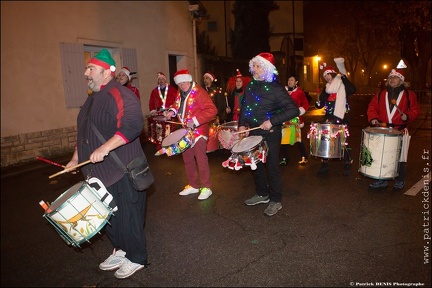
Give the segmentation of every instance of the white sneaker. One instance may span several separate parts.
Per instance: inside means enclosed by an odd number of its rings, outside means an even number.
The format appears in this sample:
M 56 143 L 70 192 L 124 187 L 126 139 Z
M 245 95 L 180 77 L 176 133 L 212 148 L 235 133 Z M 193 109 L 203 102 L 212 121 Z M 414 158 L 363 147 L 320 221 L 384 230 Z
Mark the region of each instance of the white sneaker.
M 185 196 L 186 195 L 197 193 L 201 190 L 197 188 L 193 188 L 192 186 L 188 185 L 187 184 L 181 192 L 179 192 L 179 195 Z
M 136 272 L 144 268 L 145 266 L 140 264 L 131 262 L 131 261 L 126 258 L 123 264 L 115 273 L 115 277 L 119 279 L 123 279 L 128 277 L 132 275 Z
M 208 198 L 212 195 L 212 192 L 210 188 L 201 188 L 200 191 L 200 195 L 198 197 L 199 200 L 204 200 Z
M 121 250 L 117 250 L 117 252 L 114 248 L 113 254 L 109 256 L 106 260 L 99 265 L 99 269 L 106 271 L 112 270 L 120 268 L 127 258 L 125 256 L 126 254 L 127 253 Z

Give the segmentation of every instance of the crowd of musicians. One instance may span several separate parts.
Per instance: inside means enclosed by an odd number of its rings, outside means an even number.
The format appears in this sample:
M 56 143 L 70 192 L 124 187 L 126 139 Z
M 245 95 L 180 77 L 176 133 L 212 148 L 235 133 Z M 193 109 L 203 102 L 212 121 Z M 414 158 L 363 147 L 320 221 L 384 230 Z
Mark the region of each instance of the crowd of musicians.
M 155 157 L 181 155 L 186 173 L 185 186 L 178 194 L 185 197 L 196 193 L 201 202 L 214 194 L 208 153 L 223 149 L 229 151 L 227 159 L 221 163 L 223 167 L 236 171 L 243 169 L 250 169 L 253 181 L 250 188 L 252 194 L 243 203 L 248 206 L 268 204 L 263 212 L 268 216 L 272 216 L 282 209 L 282 183 L 280 167 L 289 161 L 289 147 L 298 146 L 300 165 L 307 165 L 309 156 L 319 158 L 322 163 L 317 175 L 325 178 L 330 172 L 330 163 L 343 163 L 343 175 L 348 176 L 352 171 L 353 156 L 349 143 L 349 102 L 356 89 L 349 79 L 342 57 L 334 59 L 337 69 L 324 63 L 321 67 L 325 85 L 319 93 L 316 103 L 310 103 L 300 86 L 298 75 L 290 74 L 285 85 L 279 82 L 274 56 L 265 51 L 249 60 L 249 77 L 237 70 L 229 80 L 225 92 L 217 84 L 218 78 L 211 72 L 204 72 L 201 85 L 185 68 L 176 72 L 173 79 L 178 88 L 169 84 L 163 71 L 156 74 L 157 85 L 151 92 L 149 100 L 148 138 L 155 146 Z M 149 265 L 144 226 L 147 187 L 154 182 L 140 139 L 145 123 L 140 104 L 143 100 L 139 90 L 132 83 L 134 72 L 124 66 L 115 76 L 116 64 L 108 50 L 104 49 L 88 61 L 84 75 L 92 93 L 86 100 L 77 117 L 77 145 L 70 161 L 58 175 L 81 167 L 85 181 L 74 186 L 45 209 L 45 216 L 68 244 L 74 243 L 77 247 L 95 234 L 110 220 L 105 230 L 114 250 L 98 267 L 105 271 L 115 271 L 114 276 L 120 279 L 126 278 Z M 359 173 L 375 180 L 369 185 L 370 189 L 387 189 L 389 180 L 394 180 L 393 190 L 402 190 L 405 186 L 406 168 L 410 138 L 408 127 L 419 115 L 420 109 L 416 94 L 406 87 L 404 71 L 392 68 L 385 87 L 372 98 L 367 109 L 369 126 L 362 130 Z M 303 116 L 311 105 L 324 110 L 324 118 L 305 128 Z M 308 129 L 307 136 L 309 145 L 305 145 L 300 129 Z
M 245 76 L 237 69 L 234 76 L 229 79 L 224 94 L 222 87 L 217 87 L 217 78 L 212 72 L 206 72 L 203 76 L 203 87 L 216 107 L 217 113 L 213 119 L 207 123 L 209 127 L 206 149 L 207 153 L 222 149 L 230 150 L 232 154 L 221 166 L 236 170 L 249 166 L 254 170 L 276 155 L 280 165 L 286 165 L 290 158 L 289 154 L 295 155 L 289 147 L 297 146 L 299 151 L 299 165 L 308 164 L 308 154 L 320 158 L 322 164 L 316 174 L 324 176 L 330 172 L 330 159 L 343 160 L 343 175 L 351 175 L 353 160 L 348 142 L 349 136 L 349 98 L 356 92 L 356 88 L 348 79 L 343 58 L 334 58 L 337 69 L 325 64 L 321 65 L 325 86 L 318 94 L 318 101 L 314 103 L 315 109 L 324 109 L 325 115 L 318 123 L 311 123 L 307 136 L 309 140 L 306 147 L 301 131 L 304 126 L 303 116 L 310 107 L 310 101 L 300 87 L 298 75 L 293 74 L 289 75 L 283 93 L 285 97 L 293 99 L 299 114 L 277 124 L 275 119 L 286 107 L 266 107 L 264 112 L 269 120 L 273 128 L 272 132 L 281 129 L 281 140 L 278 146 L 269 150 L 269 136 L 256 139 L 250 136 L 260 132 L 239 133 L 239 120 L 242 116 L 249 117 L 256 117 L 256 111 L 252 110 L 253 105 L 261 105 L 258 92 L 253 101 L 244 100 L 244 95 L 253 91 L 259 81 L 266 83 L 277 82 L 277 73 L 271 53 L 261 53 L 251 60 L 250 71 L 253 77 Z M 370 189 L 382 189 L 388 187 L 388 180 L 396 180 L 392 189 L 399 190 L 405 187 L 406 165 L 410 138 L 408 128 L 409 123 L 415 120 L 421 111 L 415 93 L 407 89 L 403 69 L 392 69 L 388 77 L 385 87 L 375 95 L 369 105 L 367 113 L 370 126 L 362 130 L 362 138 L 359 171 L 362 175 L 378 180 L 369 185 Z M 169 156 L 186 151 L 177 147 L 183 134 L 169 140 L 169 134 L 175 129 L 185 127 L 185 123 L 167 120 L 166 113 L 176 100 L 175 95 L 167 96 L 166 91 L 173 88 L 166 83 L 166 77 L 160 72 L 158 76 L 158 85 L 151 93 L 149 104 L 151 115 L 148 119 L 148 139 L 156 145 L 157 149 L 156 155 L 161 155 L 165 153 Z M 269 75 L 259 76 L 253 71 L 253 62 L 258 62 L 260 66 L 266 70 Z M 260 123 L 256 122 L 246 126 L 247 129 L 262 127 Z M 260 190 L 267 190 L 262 187 L 256 191 L 258 195 L 269 195 Z M 165 147 L 161 144 L 165 138 Z M 193 187 L 197 192 L 200 187 Z M 269 191 L 275 187 L 268 186 Z M 191 80 L 196 85 L 200 85 L 195 81 Z M 264 178 L 263 173 L 258 178 Z M 267 198 L 263 202 L 268 203 Z

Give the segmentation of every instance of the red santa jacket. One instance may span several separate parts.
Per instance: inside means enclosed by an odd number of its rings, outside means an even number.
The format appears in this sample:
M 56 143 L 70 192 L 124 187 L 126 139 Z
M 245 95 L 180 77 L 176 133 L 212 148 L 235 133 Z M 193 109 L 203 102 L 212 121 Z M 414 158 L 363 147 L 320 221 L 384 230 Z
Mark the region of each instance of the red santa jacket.
M 140 98 L 140 94 L 139 89 L 130 83 L 129 83 L 125 86 L 128 88 L 136 95 L 139 100 Z
M 155 111 L 159 111 L 162 107 L 162 109 L 166 109 L 171 106 L 174 102 L 177 96 L 177 90 L 174 86 L 167 84 L 165 90 L 163 94 L 159 91 L 158 86 L 151 91 L 149 102 L 149 110 L 150 112 Z
M 414 121 L 418 116 L 420 112 L 420 106 L 418 102 L 416 94 L 412 90 L 403 89 L 399 94 L 396 100 L 396 104 L 403 113 L 408 115 L 408 119 L 404 122 L 401 118 L 401 114 L 395 106 L 391 109 L 392 105 L 388 98 L 388 94 L 386 90 L 380 91 L 374 96 L 369 104 L 367 112 L 368 116 L 368 121 L 370 122 L 375 119 L 382 123 L 386 123 L 387 126 L 394 127 L 401 130 Z
M 195 142 L 202 137 L 208 140 L 209 132 L 209 122 L 214 119 L 217 114 L 217 109 L 212 100 L 205 90 L 202 87 L 195 83 L 192 83 L 192 88 L 190 92 L 183 101 L 185 102 L 180 112 L 179 110 L 181 105 L 182 98 L 180 95 L 180 90 L 178 93 L 175 101 L 171 107 L 169 107 L 169 110 L 174 112 L 180 121 L 186 125 L 190 121 L 194 121 L 197 127 L 194 131 Z
M 299 118 L 300 120 L 300 124 L 302 124 L 304 123 L 302 115 L 309 109 L 310 105 L 308 100 L 304 92 L 298 87 L 297 87 L 292 91 L 288 91 L 288 93 L 294 101 L 299 108 L 302 107 L 305 111 L 302 113 L 301 111 L 300 114 Z

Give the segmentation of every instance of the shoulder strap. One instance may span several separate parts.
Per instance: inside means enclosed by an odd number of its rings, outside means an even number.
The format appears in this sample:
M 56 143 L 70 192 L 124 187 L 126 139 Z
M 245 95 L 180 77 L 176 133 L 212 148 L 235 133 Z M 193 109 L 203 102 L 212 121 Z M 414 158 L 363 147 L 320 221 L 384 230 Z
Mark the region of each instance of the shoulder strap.
M 115 161 L 116 161 L 120 168 L 126 173 L 127 171 L 126 167 L 124 166 L 119 158 L 114 151 L 111 151 L 110 153 Z M 107 142 L 106 141 L 101 134 L 94 124 L 95 123 L 91 122 L 92 128 L 95 133 L 101 141 L 103 143 Z

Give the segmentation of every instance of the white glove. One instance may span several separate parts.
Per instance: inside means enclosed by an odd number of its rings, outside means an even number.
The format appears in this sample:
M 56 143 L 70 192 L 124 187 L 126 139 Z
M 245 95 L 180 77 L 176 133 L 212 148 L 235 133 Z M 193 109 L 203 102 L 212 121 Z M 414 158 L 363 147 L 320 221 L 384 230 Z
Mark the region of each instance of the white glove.
M 300 116 L 304 115 L 306 111 L 303 107 L 299 107 L 299 114 L 300 112 L 299 116 Z
M 407 121 L 408 117 L 407 114 L 402 114 L 401 117 L 402 121 L 405 121 L 403 122 Z
M 187 123 L 187 127 L 193 129 L 197 128 L 196 127 L 195 122 L 194 124 L 193 120 L 189 120 Z

